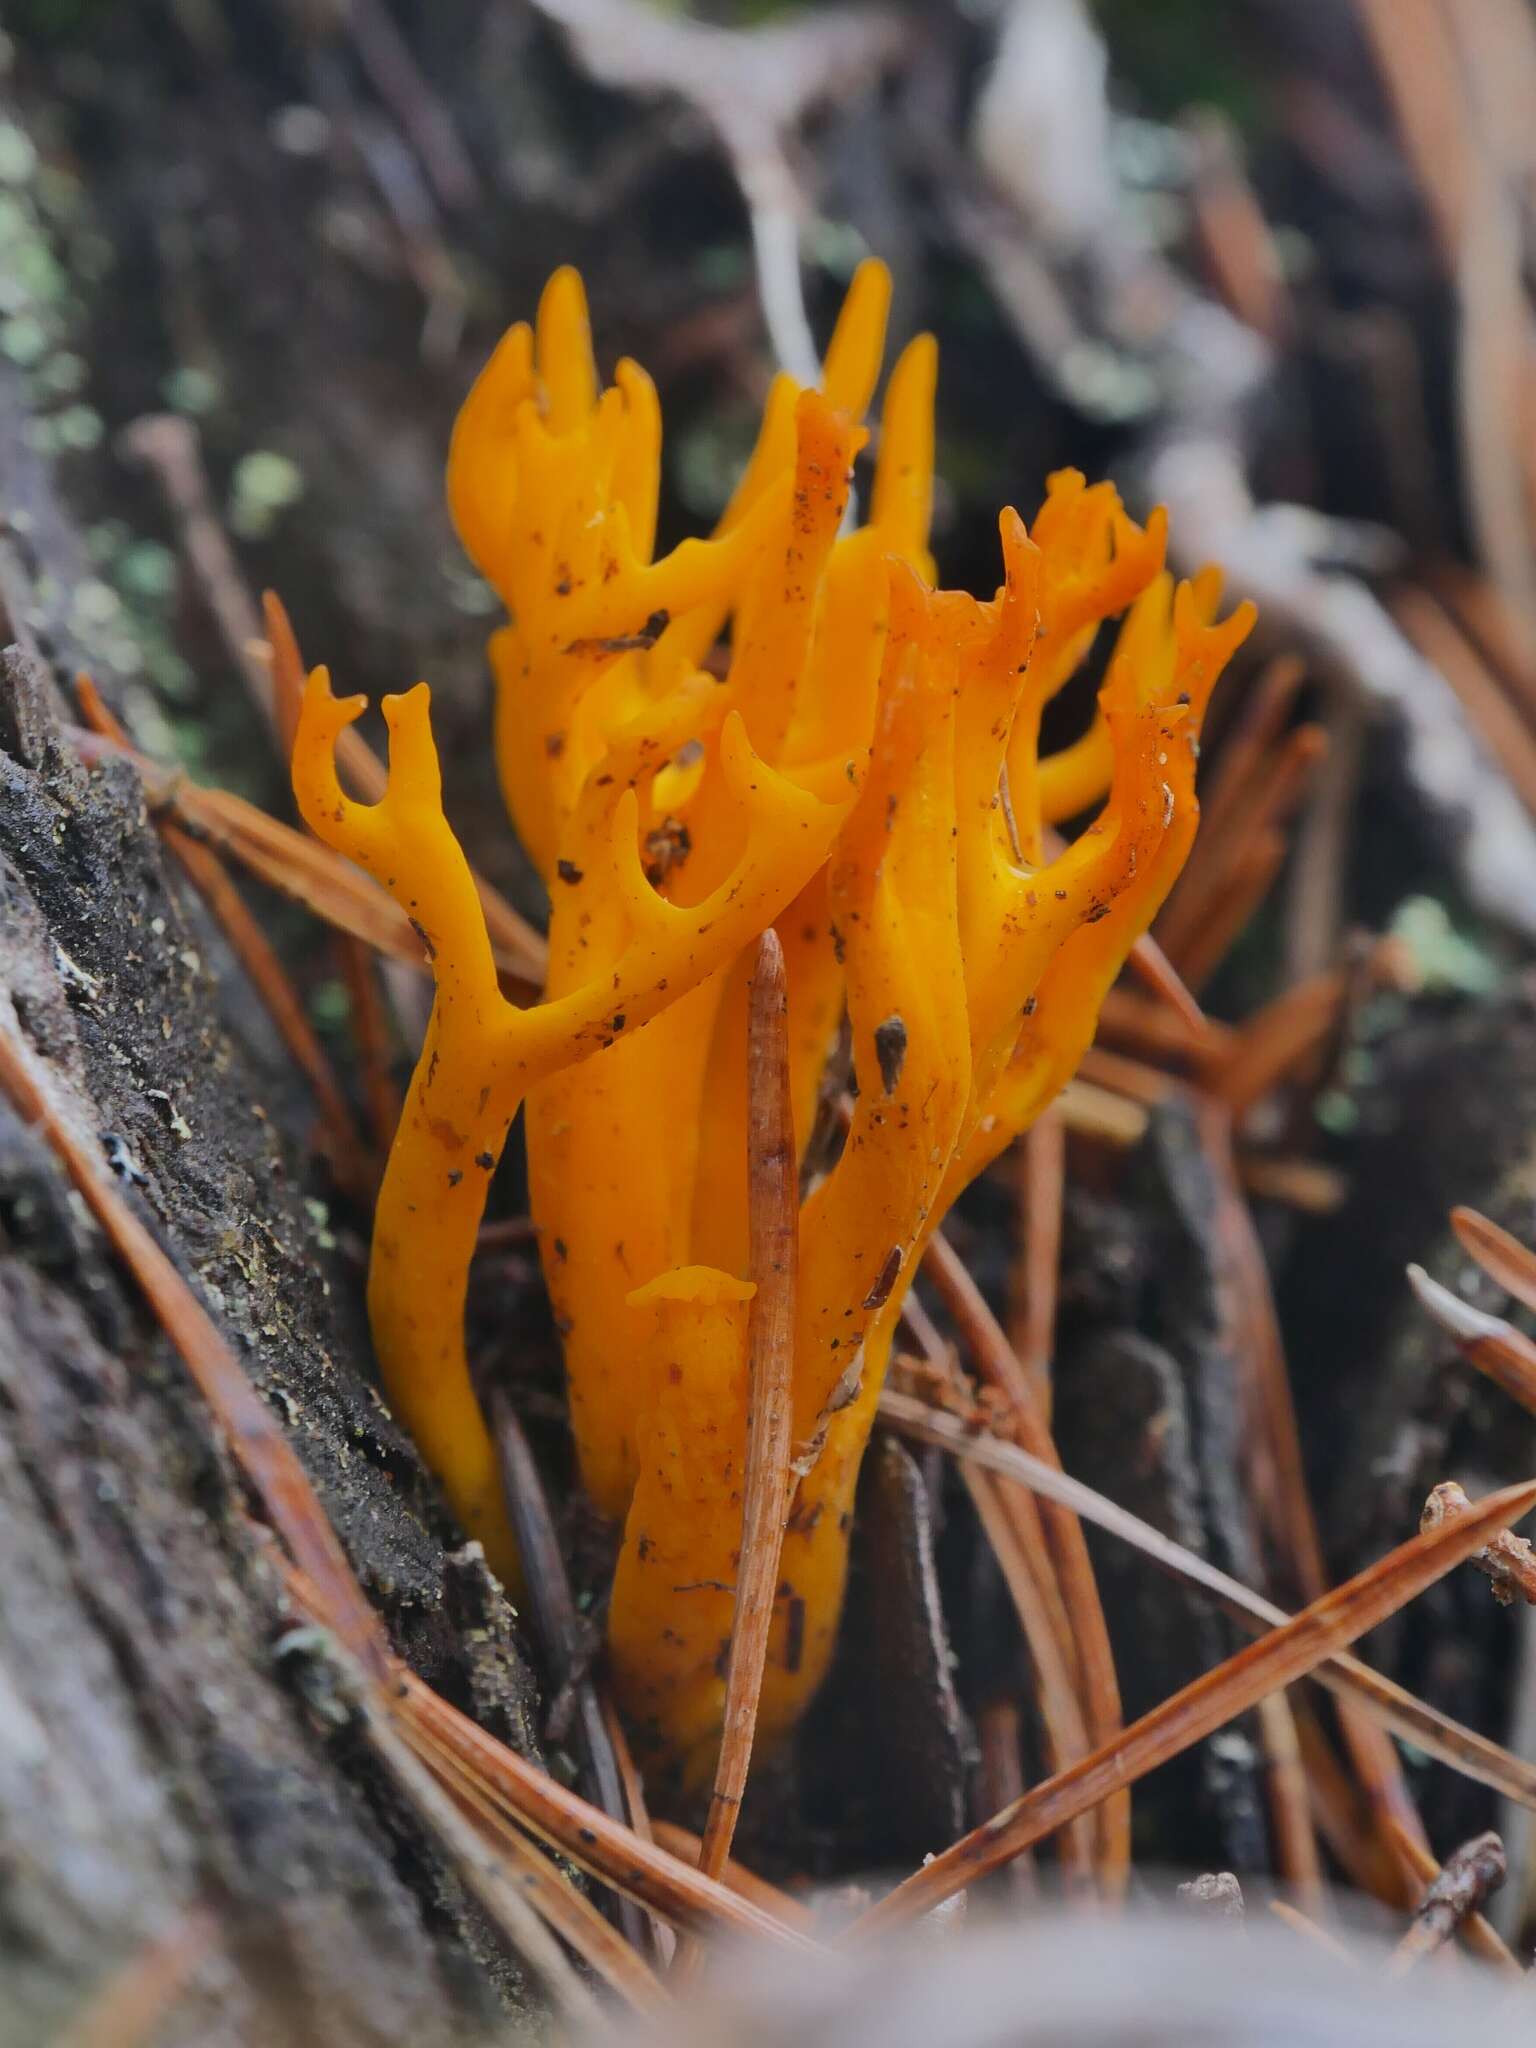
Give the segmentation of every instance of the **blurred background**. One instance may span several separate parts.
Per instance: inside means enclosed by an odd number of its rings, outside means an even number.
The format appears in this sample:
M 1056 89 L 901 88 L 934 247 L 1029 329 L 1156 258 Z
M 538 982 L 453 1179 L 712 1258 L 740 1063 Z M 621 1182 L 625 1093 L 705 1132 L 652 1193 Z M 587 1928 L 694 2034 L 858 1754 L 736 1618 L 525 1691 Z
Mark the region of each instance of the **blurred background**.
M 1018 5 L 664 7 L 603 0 L 389 7 L 386 0 L 19 1 L 8 12 L 2 356 L 27 396 L 27 447 L 56 457 L 89 522 L 92 585 L 54 620 L 109 679 L 151 688 L 183 756 L 213 747 L 239 700 L 213 608 L 178 569 L 177 458 L 186 448 L 251 580 L 279 585 L 312 647 L 369 691 L 421 673 L 477 709 L 480 645 L 492 607 L 448 533 L 438 483 L 445 432 L 470 375 L 558 260 L 586 273 L 603 359 L 635 353 L 660 380 L 669 428 L 667 532 L 707 523 L 723 503 L 774 361 L 805 372 L 858 257 L 874 250 L 897 274 L 897 336 L 927 325 L 941 338 L 939 556 L 951 580 L 991 588 L 999 504 L 1032 510 L 1048 470 L 1068 462 L 1170 507 L 1181 562 L 1214 558 L 1263 603 L 1265 645 L 1307 658 L 1307 700 L 1332 742 L 1273 934 L 1291 967 L 1314 970 L 1351 919 L 1386 924 L 1425 892 L 1457 925 L 1532 928 L 1524 800 L 1536 800 L 1530 253 L 1536 41 L 1526 0 L 1034 0 Z M 167 412 L 190 434 L 135 436 L 134 423 Z

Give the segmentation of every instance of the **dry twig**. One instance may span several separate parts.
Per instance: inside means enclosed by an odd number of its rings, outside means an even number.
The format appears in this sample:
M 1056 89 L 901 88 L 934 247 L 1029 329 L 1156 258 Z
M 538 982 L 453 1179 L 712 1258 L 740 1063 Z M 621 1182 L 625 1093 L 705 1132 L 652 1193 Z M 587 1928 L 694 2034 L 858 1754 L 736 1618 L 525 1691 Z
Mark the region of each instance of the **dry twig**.
M 1504 1845 L 1497 1834 L 1489 1830 L 1456 1850 L 1433 1879 L 1415 1911 L 1414 1922 L 1398 1944 L 1388 1964 L 1388 1975 L 1401 1976 L 1452 1939 L 1460 1925 L 1504 1884 L 1507 1868 Z
M 1494 1596 L 1501 1605 L 1510 1605 L 1519 1599 L 1536 1606 L 1536 1555 L 1529 1541 L 1503 1530 L 1469 1561 L 1490 1579 Z M 1472 1505 L 1459 1482 L 1447 1481 L 1436 1484 L 1427 1498 L 1420 1520 L 1421 1530 L 1429 1531 L 1464 1515 Z
M 636 93 L 678 95 L 696 109 L 719 137 L 748 209 L 764 317 L 779 364 L 805 385 L 819 381 L 819 356 L 808 324 L 800 286 L 798 231 L 804 203 L 788 150 L 793 131 L 817 105 L 878 77 L 904 45 L 906 31 L 898 17 L 879 8 L 830 8 L 786 24 L 739 33 L 685 19 L 665 17 L 630 0 L 537 0 L 540 11 L 566 31 L 589 73 L 603 84 Z
M 749 1273 L 755 1287 L 749 1322 L 750 1378 L 741 1539 L 726 1680 L 721 1746 L 703 1839 L 699 1868 L 718 1878 L 727 1861 L 748 1774 L 775 1604 L 791 1479 L 794 1327 L 798 1245 L 798 1185 L 790 1090 L 787 987 L 781 942 L 771 928 L 760 937 L 748 998 L 748 1173 Z
M 1180 1907 L 1205 1919 L 1242 1921 L 1245 1917 L 1245 1904 L 1240 1883 L 1234 1872 L 1224 1871 L 1204 1874 L 1178 1885 L 1175 1895 Z
M 1497 1931 L 1476 1907 L 1475 1902 L 1469 1901 L 1469 1910 L 1460 1918 L 1458 1930 L 1463 1943 L 1483 1960 L 1511 1975 L 1523 1978 L 1524 1970 Z M 1399 1844 L 1401 1852 L 1420 1883 L 1432 1887 L 1441 1874 L 1441 1867 L 1426 1847 L 1403 1835 Z

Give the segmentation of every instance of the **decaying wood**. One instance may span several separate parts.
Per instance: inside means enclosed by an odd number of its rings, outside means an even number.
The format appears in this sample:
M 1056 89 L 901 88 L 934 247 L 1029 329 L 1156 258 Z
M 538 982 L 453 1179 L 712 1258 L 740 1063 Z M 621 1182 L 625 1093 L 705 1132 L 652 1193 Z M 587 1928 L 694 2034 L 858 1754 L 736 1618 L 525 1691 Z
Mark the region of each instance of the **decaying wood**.
M 281 1592 L 208 1413 L 83 1217 L 45 1146 L 1 1109 L 6 1204 L 0 1279 L 0 1365 L 11 1422 L 2 1451 L 6 1572 L 0 1603 L 6 1684 L 31 1760 L 4 1793 L 10 1839 L 31 1842 L 8 1893 L 8 1925 L 37 1933 L 7 1964 L 8 1995 L 44 2034 L 184 1913 L 206 1909 L 217 1928 L 217 1958 L 195 1966 L 178 2002 L 208 2039 L 372 2040 L 378 2014 L 432 2042 L 491 2019 L 490 1987 L 521 1998 L 520 1971 L 374 1772 L 341 1764 L 293 1697 L 273 1645 L 283 1629 Z M 71 1105 L 77 1138 L 145 1211 L 213 1298 L 248 1359 L 258 1436 L 270 1419 L 304 1462 L 345 1545 L 355 1546 L 389 1625 L 420 1667 L 475 1701 L 505 1735 L 532 1746 L 531 1687 L 503 1600 L 479 1564 L 446 1551 L 447 1526 L 412 1451 L 361 1381 L 337 1372 L 334 1359 L 357 1335 L 337 1320 L 315 1225 L 276 1134 L 276 1112 L 291 1085 L 275 1045 L 241 1048 L 219 1023 L 206 958 L 216 939 L 173 894 L 131 770 L 83 771 L 55 733 L 37 672 L 13 652 L 0 847 L 6 1021 Z M 468 1597 L 486 1618 L 478 1649 L 466 1656 L 453 1611 Z M 478 1959 L 474 1978 L 450 1959 L 455 1948 Z

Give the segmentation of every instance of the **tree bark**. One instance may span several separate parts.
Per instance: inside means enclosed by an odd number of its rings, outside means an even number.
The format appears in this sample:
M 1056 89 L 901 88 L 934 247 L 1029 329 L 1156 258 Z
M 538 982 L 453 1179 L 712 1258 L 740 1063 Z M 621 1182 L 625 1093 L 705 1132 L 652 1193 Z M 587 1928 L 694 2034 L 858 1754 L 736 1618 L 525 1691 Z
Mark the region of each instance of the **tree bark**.
M 5 1844 L 0 1900 L 0 2042 L 40 2043 L 160 1951 L 191 1947 L 188 1982 L 168 1988 L 160 2041 L 436 2044 L 462 2040 L 529 1999 L 520 1971 L 371 1768 L 307 1706 L 270 1548 L 210 1415 L 39 1138 L 0 1103 L 0 1838 Z M 432 1683 L 526 1753 L 535 1753 L 534 1690 L 507 1601 L 475 1552 L 463 1552 L 417 1457 L 368 1381 L 357 1238 L 330 1232 L 301 1143 L 310 1112 L 215 931 L 169 873 L 135 773 L 122 764 L 86 771 L 57 722 L 58 690 L 35 650 L 13 643 L 0 661 L 0 1021 L 44 1063 L 53 1089 L 211 1310 L 279 1415 L 399 1649 Z M 18 535 L 35 535 L 37 575 L 59 575 L 74 543 L 40 470 L 8 469 L 11 542 L 0 564 L 7 630 L 26 633 L 38 606 Z

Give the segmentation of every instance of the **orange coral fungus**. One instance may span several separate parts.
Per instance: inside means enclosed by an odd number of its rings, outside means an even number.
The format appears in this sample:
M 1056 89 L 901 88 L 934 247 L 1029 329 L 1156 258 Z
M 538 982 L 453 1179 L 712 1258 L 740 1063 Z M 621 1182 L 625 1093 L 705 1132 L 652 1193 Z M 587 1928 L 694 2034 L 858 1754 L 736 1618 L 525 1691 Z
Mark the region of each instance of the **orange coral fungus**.
M 467 866 L 444 818 L 423 689 L 386 703 L 394 742 L 390 791 L 373 810 L 342 797 L 332 763 L 335 733 L 359 711 L 312 677 L 295 756 L 295 788 L 313 829 L 368 867 L 424 929 L 437 978 L 437 1004 L 380 1198 L 369 1302 L 386 1385 L 465 1521 L 505 1569 L 511 1552 L 462 1343 L 465 1278 L 489 1172 L 525 1092 L 532 1208 L 565 1353 L 583 1484 L 625 1530 L 610 1610 L 610 1656 L 622 1699 L 650 1753 L 706 1770 L 718 1737 L 741 1530 L 748 1349 L 745 1006 L 754 939 L 774 923 L 786 957 L 795 1135 L 803 1162 L 846 1017 L 856 1095 L 843 1151 L 803 1201 L 794 1370 L 795 1475 L 759 1731 L 791 1726 L 826 1669 L 840 1606 L 853 1493 L 902 1298 L 927 1239 L 966 1183 L 1050 1102 L 1090 1043 L 1102 997 L 1176 878 L 1194 834 L 1196 741 L 1211 686 L 1252 620 L 1247 606 L 1218 624 L 1216 576 L 1177 586 L 1163 570 L 1164 521 L 1132 522 L 1111 487 L 1056 475 L 1031 530 L 1011 511 L 1001 519 L 1004 584 L 990 602 L 934 589 L 928 547 L 935 350 L 926 336 L 907 347 L 889 378 L 866 525 L 849 528 L 850 474 L 882 355 L 889 286 L 883 267 L 866 263 L 853 282 L 817 392 L 776 381 L 754 455 L 715 535 L 653 560 L 661 430 L 653 386 L 632 363 L 599 393 L 580 282 L 564 271 L 547 288 L 536 327 L 509 333 L 467 400 L 454 435 L 448 493 L 462 539 L 512 615 L 492 641 L 499 771 L 516 826 L 551 889 L 547 1000 L 523 1012 L 501 998 Z M 1082 664 L 1103 622 L 1124 613 L 1090 732 L 1058 756 L 1039 757 L 1042 708 Z M 1045 858 L 1046 827 L 1101 804 L 1099 816 L 1064 852 Z M 724 643 L 723 682 L 702 665 Z

